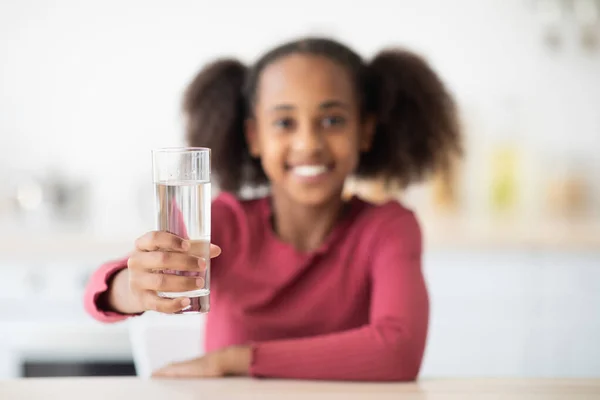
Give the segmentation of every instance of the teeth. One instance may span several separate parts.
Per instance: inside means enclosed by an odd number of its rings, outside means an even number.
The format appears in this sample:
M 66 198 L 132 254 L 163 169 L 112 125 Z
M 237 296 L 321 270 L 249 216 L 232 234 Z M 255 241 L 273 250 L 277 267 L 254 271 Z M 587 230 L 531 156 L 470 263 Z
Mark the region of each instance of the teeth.
M 297 175 L 303 177 L 313 177 L 321 174 L 327 172 L 327 167 L 324 165 L 305 165 L 303 166 L 298 166 L 293 168 L 293 172 Z

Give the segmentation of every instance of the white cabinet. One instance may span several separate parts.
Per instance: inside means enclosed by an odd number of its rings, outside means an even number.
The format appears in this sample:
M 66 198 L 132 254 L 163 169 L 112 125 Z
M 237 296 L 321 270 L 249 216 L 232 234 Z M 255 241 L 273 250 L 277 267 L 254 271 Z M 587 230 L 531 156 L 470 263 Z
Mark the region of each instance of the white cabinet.
M 52 362 L 77 361 L 115 361 L 131 360 L 131 348 L 126 324 L 102 324 L 93 320 L 83 310 L 83 291 L 88 275 L 97 265 L 77 261 L 69 262 L 18 262 L 0 259 L 0 271 L 2 275 L 0 282 L 0 379 L 19 376 L 24 361 L 48 361 Z
M 422 372 L 426 376 L 600 376 L 600 254 L 581 254 L 522 252 L 436 252 L 426 256 L 424 266 L 431 296 L 431 320 L 429 340 Z

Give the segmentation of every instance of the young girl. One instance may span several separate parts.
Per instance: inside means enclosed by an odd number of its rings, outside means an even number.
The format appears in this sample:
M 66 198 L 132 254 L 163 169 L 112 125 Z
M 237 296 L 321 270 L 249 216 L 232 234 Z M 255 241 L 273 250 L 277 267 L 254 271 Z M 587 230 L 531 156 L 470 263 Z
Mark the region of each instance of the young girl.
M 178 377 L 209 377 L 231 375 L 304 379 L 392 381 L 415 380 L 420 369 L 428 330 L 428 295 L 421 268 L 421 234 L 415 215 L 396 201 L 374 206 L 356 197 L 344 202 L 342 193 L 347 177 L 379 178 L 405 186 L 423 178 L 434 169 L 446 167 L 459 148 L 459 133 L 454 102 L 437 76 L 421 58 L 403 50 L 386 50 L 367 62 L 343 44 L 328 39 L 308 38 L 281 45 L 266 54 L 250 68 L 235 60 L 219 60 L 205 67 L 188 87 L 183 105 L 188 119 L 188 144 L 212 148 L 213 170 L 222 191 L 212 204 L 212 220 L 211 311 L 207 314 L 205 356 L 156 370 L 155 376 Z M 167 232 L 150 232 L 137 239 L 133 253 L 128 258 L 104 265 L 92 277 L 85 295 L 86 310 L 99 321 L 114 322 L 151 310 L 172 314 L 189 305 L 187 300 L 159 298 L 156 291 L 186 291 L 204 283 L 198 277 L 156 273 L 162 270 L 203 271 L 206 261 L 187 254 L 188 242 Z M 265 198 L 241 200 L 240 189 L 265 185 L 271 190 Z

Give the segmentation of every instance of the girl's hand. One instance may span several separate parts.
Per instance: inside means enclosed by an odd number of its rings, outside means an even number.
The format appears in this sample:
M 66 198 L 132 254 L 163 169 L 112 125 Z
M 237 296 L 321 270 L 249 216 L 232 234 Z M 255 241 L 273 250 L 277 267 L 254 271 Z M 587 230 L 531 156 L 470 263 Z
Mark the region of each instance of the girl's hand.
M 233 346 L 211 352 L 199 358 L 177 363 L 172 363 L 154 372 L 152 376 L 155 378 L 210 378 L 228 376 L 240 376 L 247 375 L 249 370 L 251 358 L 251 350 L 249 346 Z
M 115 310 L 128 313 L 138 313 L 149 310 L 165 313 L 173 313 L 178 312 L 189 305 L 189 299 L 185 298 L 170 299 L 158 297 L 157 291 L 172 292 L 180 292 L 194 290 L 204 287 L 204 273 L 206 269 L 206 261 L 202 258 L 189 254 L 190 242 L 176 235 L 162 231 L 154 231 L 145 234 L 136 241 L 135 250 L 128 259 L 128 268 L 120 272 L 115 278 L 108 295 L 109 302 Z M 213 258 L 219 255 L 221 251 L 219 247 L 211 244 L 209 257 Z

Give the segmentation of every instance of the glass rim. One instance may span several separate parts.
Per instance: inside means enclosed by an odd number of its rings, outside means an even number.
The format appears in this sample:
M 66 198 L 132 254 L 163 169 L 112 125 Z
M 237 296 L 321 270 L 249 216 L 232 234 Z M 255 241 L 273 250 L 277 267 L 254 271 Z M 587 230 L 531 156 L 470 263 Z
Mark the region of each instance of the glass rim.
M 161 148 L 156 148 L 151 150 L 153 154 L 160 153 L 182 153 L 203 152 L 210 152 L 211 150 L 210 148 L 206 147 L 163 147 Z

